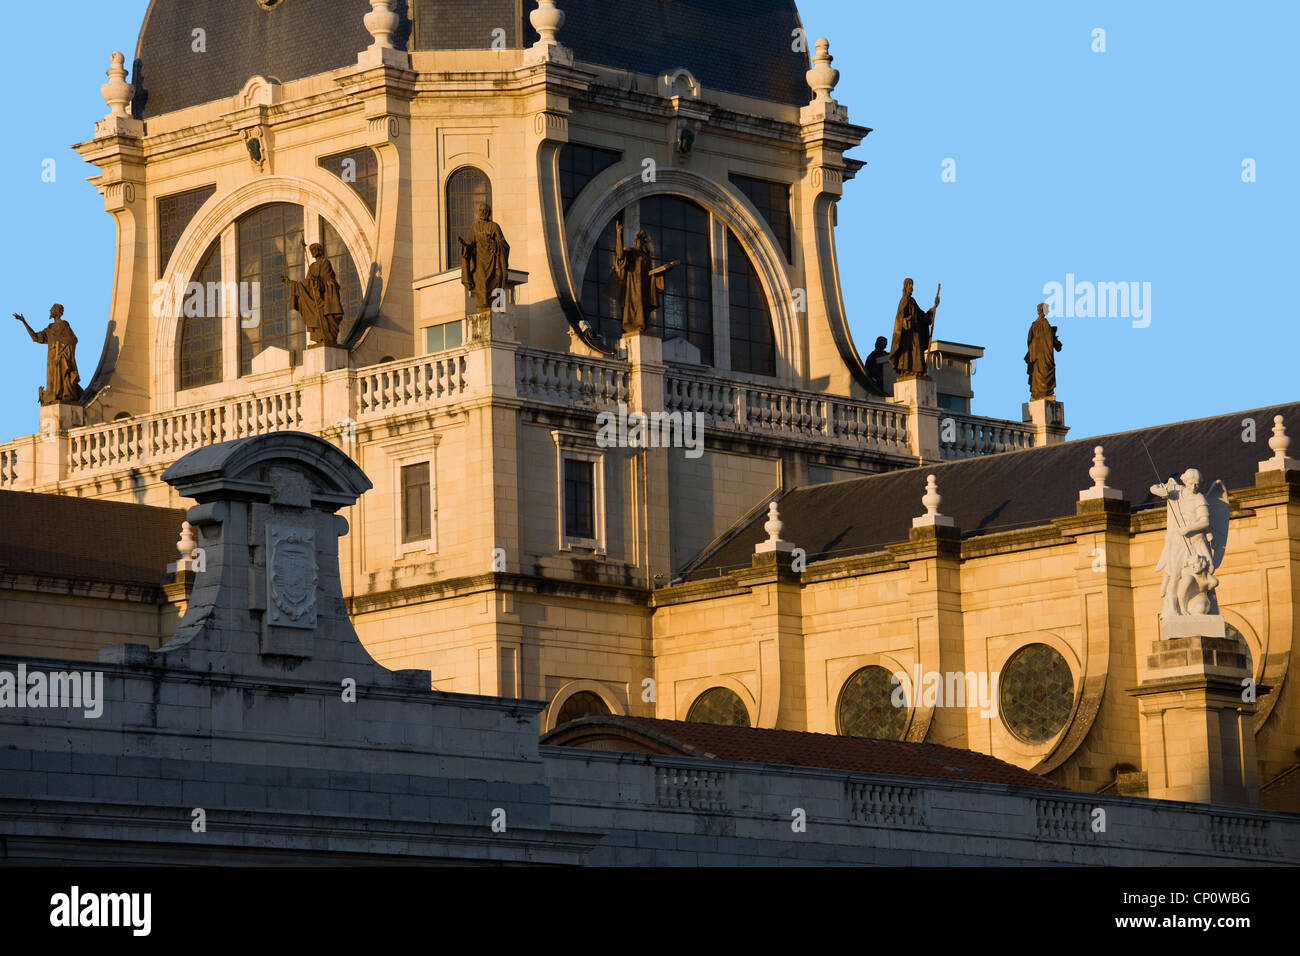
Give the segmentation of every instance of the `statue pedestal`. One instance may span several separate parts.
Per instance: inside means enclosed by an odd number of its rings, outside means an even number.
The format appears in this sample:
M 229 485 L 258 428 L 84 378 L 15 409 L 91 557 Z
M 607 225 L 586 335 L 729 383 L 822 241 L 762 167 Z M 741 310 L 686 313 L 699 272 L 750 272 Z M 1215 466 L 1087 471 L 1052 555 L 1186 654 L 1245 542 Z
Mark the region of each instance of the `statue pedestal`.
M 486 310 L 467 314 L 464 321 L 462 340 L 466 344 L 476 343 L 485 344 L 493 342 L 503 342 L 512 343 L 516 342 L 514 316 L 508 311 Z
M 1064 422 L 1064 404 L 1052 398 L 1041 398 L 1022 404 L 1022 421 L 1033 424 L 1035 434 L 1034 447 L 1063 443 L 1068 429 Z
M 1202 637 L 1220 639 L 1226 639 L 1226 627 L 1224 618 L 1220 615 L 1179 615 L 1162 618 L 1160 629 L 1161 639 L 1165 641 L 1183 638 Z
M 302 375 L 318 375 L 348 367 L 349 353 L 345 348 L 323 345 L 312 345 L 305 349 L 302 370 Z
M 927 376 L 894 381 L 892 403 L 909 406 L 909 434 L 912 453 L 918 457 L 920 465 L 940 461 L 940 424 L 941 410 L 938 406 L 936 383 Z
M 1252 695 L 1243 683 L 1250 675 L 1244 648 L 1235 640 L 1202 634 L 1167 638 L 1154 642 L 1147 658 L 1144 679 L 1128 692 L 1139 699 L 1142 750 L 1150 798 L 1234 805 L 1258 806 L 1257 760 L 1253 725 L 1254 697 L 1268 688 L 1256 687 Z M 1223 626 L 1218 616 L 1189 616 L 1173 630 L 1195 630 L 1195 624 L 1205 624 L 1210 631 Z
M 80 404 L 58 403 L 40 406 L 38 440 L 35 445 L 35 459 L 32 470 L 34 487 L 39 487 L 60 481 L 63 477 L 70 444 L 68 436 L 68 430 L 85 425 L 85 410 Z

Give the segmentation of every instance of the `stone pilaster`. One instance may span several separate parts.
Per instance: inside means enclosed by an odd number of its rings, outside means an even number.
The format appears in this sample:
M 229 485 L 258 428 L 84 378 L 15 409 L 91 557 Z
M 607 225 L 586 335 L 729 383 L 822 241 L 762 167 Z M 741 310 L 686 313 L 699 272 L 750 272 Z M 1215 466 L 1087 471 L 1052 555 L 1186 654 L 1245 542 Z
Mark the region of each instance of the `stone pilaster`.
M 966 673 L 965 645 L 961 597 L 960 567 L 961 531 L 950 518 L 935 514 L 936 521 L 928 521 L 926 515 L 910 530 L 908 542 L 886 546 L 896 559 L 907 563 L 909 570 L 910 617 L 913 622 L 918 666 L 922 673 Z M 927 707 L 918 696 L 920 688 L 913 688 L 908 700 L 915 713 L 906 738 L 960 748 L 969 746 L 968 709 L 949 706 Z
M 639 450 L 644 465 L 646 497 L 645 505 L 646 539 L 648 566 L 646 570 L 650 582 L 670 580 L 671 572 L 669 497 L 668 449 L 652 447 Z M 630 381 L 631 401 L 629 411 L 650 415 L 664 412 L 664 377 L 667 367 L 662 358 L 662 342 L 658 337 L 642 334 L 624 335 L 622 340 L 631 366 Z

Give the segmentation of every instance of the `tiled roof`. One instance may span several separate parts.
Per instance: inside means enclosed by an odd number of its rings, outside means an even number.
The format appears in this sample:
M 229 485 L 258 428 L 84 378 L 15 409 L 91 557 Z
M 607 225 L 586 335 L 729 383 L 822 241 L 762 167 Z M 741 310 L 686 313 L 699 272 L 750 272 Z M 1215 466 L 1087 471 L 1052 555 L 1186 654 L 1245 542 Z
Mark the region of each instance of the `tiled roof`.
M 287 82 L 349 66 L 372 41 L 362 22 L 370 7 L 368 0 L 281 0 L 267 10 L 254 0 L 152 0 L 139 35 L 131 81 L 137 87 L 136 116 L 148 117 L 236 95 L 250 78 L 259 74 Z M 807 51 L 792 51 L 793 32 L 801 23 L 793 0 L 560 0 L 566 20 L 557 37 L 580 61 L 654 75 L 685 67 L 706 87 L 797 105 L 805 104 L 812 98 L 803 76 L 810 66 Z M 527 18 L 535 4 L 516 0 L 397 0 L 393 8 L 402 18 L 392 42 L 403 49 L 491 49 L 495 30 L 504 30 L 506 47 L 516 50 L 538 39 Z M 193 51 L 193 30 L 205 30 L 206 53 Z
M 167 564 L 177 561 L 176 545 L 186 511 L 104 500 L 0 490 L 0 573 L 15 572 L 136 585 L 159 586 Z
M 1062 786 L 986 754 L 938 745 L 773 729 L 763 729 L 627 716 L 595 716 L 569 722 L 541 737 L 541 744 L 634 752 L 668 753 L 741 762 L 1021 786 L 1060 790 Z
M 1258 463 L 1273 455 L 1268 445 L 1275 415 L 1282 414 L 1293 435 L 1300 435 L 1300 402 L 1072 441 L 1061 444 L 914 468 L 795 489 L 778 500 L 784 538 L 805 550 L 810 561 L 876 551 L 888 544 L 908 540 L 912 519 L 924 513 L 922 502 L 927 475 L 935 474 L 942 498 L 941 513 L 954 518 L 964 536 L 1049 524 L 1052 518 L 1075 515 L 1079 492 L 1093 484 L 1088 474 L 1096 445 L 1103 445 L 1110 472 L 1107 484 L 1122 491 L 1135 511 L 1163 504 L 1148 489 L 1158 480 L 1152 458 L 1162 479 L 1196 467 L 1206 483 L 1221 479 L 1229 490 L 1253 486 Z M 727 570 L 750 566 L 755 545 L 768 537 L 762 526 L 767 519 L 765 511 L 738 531 L 708 546 L 686 576 L 693 580 L 717 576 Z M 1245 418 L 1254 420 L 1255 442 L 1243 441 Z

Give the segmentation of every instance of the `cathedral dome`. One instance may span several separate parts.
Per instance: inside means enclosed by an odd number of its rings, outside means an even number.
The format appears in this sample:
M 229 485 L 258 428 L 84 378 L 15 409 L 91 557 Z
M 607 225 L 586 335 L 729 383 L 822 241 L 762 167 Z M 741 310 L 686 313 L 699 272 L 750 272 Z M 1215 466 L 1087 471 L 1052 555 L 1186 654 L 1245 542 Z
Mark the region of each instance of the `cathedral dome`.
M 251 76 L 262 75 L 286 82 L 348 66 L 372 40 L 362 21 L 371 8 L 368 0 L 151 0 L 139 37 L 131 79 L 137 91 L 133 108 L 137 118 L 145 118 L 236 95 Z M 685 67 L 705 87 L 802 106 L 810 97 L 803 75 L 810 65 L 807 52 L 794 52 L 794 31 L 802 26 L 793 0 L 565 0 L 557 0 L 566 20 L 557 37 L 580 61 L 645 74 L 658 74 Z M 490 49 L 494 30 L 504 30 L 506 47 L 519 49 L 538 39 L 528 19 L 535 0 L 395 0 L 394 9 L 402 19 L 392 42 L 408 50 Z

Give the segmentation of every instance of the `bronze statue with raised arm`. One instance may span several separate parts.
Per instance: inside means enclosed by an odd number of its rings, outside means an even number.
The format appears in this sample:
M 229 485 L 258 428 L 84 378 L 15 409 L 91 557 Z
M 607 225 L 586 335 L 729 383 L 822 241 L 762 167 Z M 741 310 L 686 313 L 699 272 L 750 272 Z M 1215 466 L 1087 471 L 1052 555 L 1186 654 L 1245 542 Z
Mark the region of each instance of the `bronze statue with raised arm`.
M 638 334 L 644 332 L 650 324 L 665 286 L 665 275 L 678 264 L 676 260 L 659 266 L 654 266 L 654 247 L 649 235 L 643 230 L 638 230 L 632 247 L 624 247 L 623 222 L 619 219 L 616 223 L 616 257 L 606 284 L 606 294 L 620 306 L 623 334 Z
M 79 403 L 83 394 L 75 359 L 76 337 L 69 323 L 63 319 L 64 307 L 55 303 L 50 310 L 50 324 L 40 332 L 34 331 L 21 314 L 14 313 L 14 317 L 23 324 L 33 341 L 47 346 L 47 384 L 38 391 L 40 404 Z

